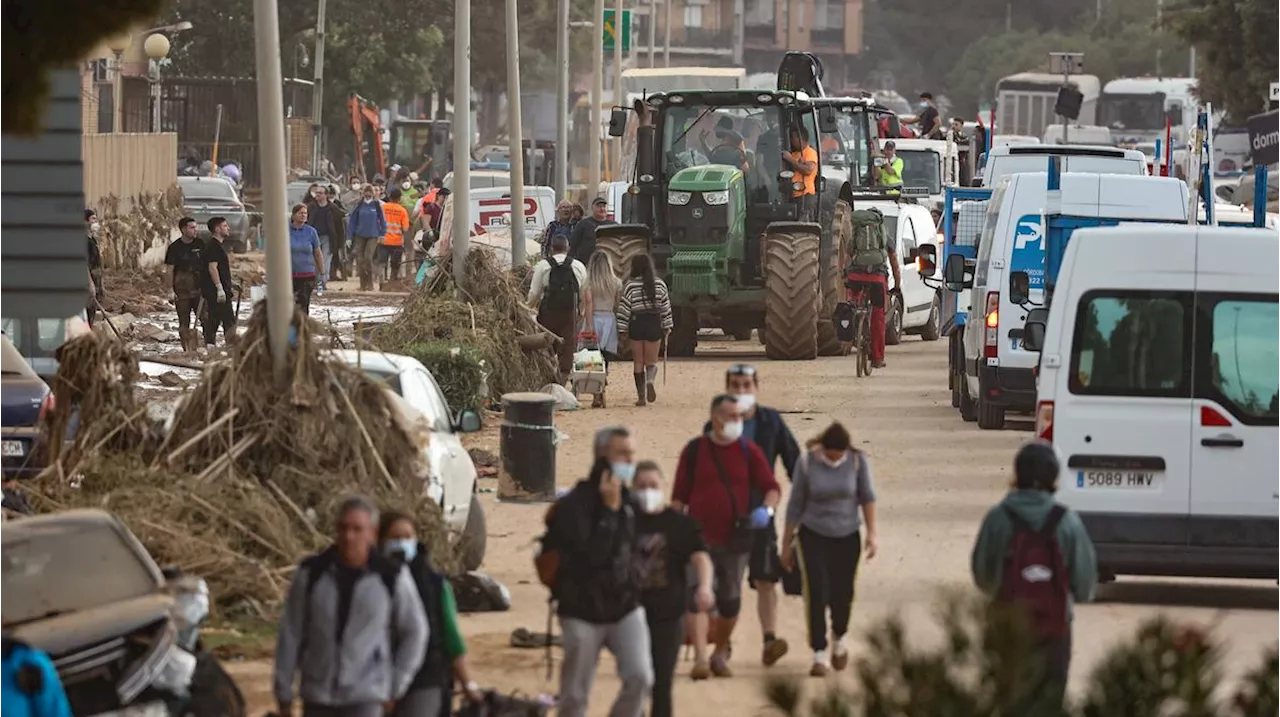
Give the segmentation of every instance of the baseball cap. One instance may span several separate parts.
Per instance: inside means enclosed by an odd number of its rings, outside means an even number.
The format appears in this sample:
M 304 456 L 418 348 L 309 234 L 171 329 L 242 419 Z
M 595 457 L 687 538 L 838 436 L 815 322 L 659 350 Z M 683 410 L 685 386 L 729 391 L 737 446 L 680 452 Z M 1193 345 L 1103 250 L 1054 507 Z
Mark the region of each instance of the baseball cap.
M 602 197 L 596 197 L 592 202 L 592 206 L 607 206 L 607 200 Z

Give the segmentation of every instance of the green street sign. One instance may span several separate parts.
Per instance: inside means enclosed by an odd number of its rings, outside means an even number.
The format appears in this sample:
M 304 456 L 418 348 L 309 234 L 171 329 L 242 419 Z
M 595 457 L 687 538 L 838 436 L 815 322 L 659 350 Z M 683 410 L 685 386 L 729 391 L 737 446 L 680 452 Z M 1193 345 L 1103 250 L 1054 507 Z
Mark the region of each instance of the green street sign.
M 615 42 L 617 36 L 615 18 L 616 10 L 605 9 L 603 19 L 604 47 L 605 52 L 613 52 L 615 48 Z M 630 52 L 632 39 L 632 10 L 623 10 L 622 17 L 622 48 L 624 52 Z

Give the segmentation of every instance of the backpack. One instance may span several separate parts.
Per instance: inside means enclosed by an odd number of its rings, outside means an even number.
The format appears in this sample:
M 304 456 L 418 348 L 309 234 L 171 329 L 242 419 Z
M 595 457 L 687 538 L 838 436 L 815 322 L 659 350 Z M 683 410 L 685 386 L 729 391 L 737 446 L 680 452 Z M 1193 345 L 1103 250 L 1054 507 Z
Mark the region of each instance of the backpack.
M 1033 634 L 1041 640 L 1066 637 L 1068 629 L 1068 585 L 1064 558 L 1055 536 L 1056 529 L 1065 513 L 1063 505 L 1055 504 L 1038 532 L 1007 506 L 1002 507 L 1015 529 L 1003 567 L 1001 584 L 997 596 L 999 602 L 1018 606 L 1025 611 Z
M 884 227 L 884 218 L 881 212 L 875 208 L 852 211 L 850 216 L 852 229 L 846 248 L 850 267 L 874 267 L 878 269 L 884 265 L 888 258 L 886 233 Z
M 578 281 L 572 265 L 574 260 L 569 255 L 559 264 L 554 258 L 548 257 L 547 261 L 550 266 L 550 272 L 548 276 L 548 285 L 543 297 L 540 307 L 555 310 L 572 311 L 576 306 L 579 290 Z
M 534 557 L 535 568 L 540 582 L 551 591 L 554 596 L 561 554 L 560 550 L 554 543 L 552 539 L 551 527 L 558 501 L 547 508 L 544 518 L 544 525 L 546 529 L 543 535 L 538 538 L 539 546 Z

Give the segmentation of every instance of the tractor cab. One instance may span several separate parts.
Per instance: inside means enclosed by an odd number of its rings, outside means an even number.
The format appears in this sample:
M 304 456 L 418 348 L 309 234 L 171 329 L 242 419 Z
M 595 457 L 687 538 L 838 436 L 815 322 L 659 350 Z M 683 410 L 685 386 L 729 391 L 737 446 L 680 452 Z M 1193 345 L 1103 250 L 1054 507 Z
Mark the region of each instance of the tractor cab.
M 403 119 L 393 122 L 390 131 L 390 164 L 396 164 L 418 172 L 425 177 L 442 177 L 452 170 L 450 159 L 452 151 L 451 140 L 451 122 L 447 120 L 412 120 Z

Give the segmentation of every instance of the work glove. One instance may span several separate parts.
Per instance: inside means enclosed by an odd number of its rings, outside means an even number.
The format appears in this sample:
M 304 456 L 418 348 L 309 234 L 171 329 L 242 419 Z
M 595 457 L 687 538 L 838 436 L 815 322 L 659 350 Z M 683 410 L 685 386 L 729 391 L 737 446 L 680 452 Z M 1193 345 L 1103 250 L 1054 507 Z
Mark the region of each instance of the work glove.
M 766 506 L 761 506 L 754 509 L 750 515 L 750 524 L 753 529 L 761 529 L 767 527 L 772 516 L 769 510 Z
M 216 302 L 220 304 L 222 303 L 226 303 L 228 299 L 227 295 L 223 286 L 219 285 L 216 289 Z

